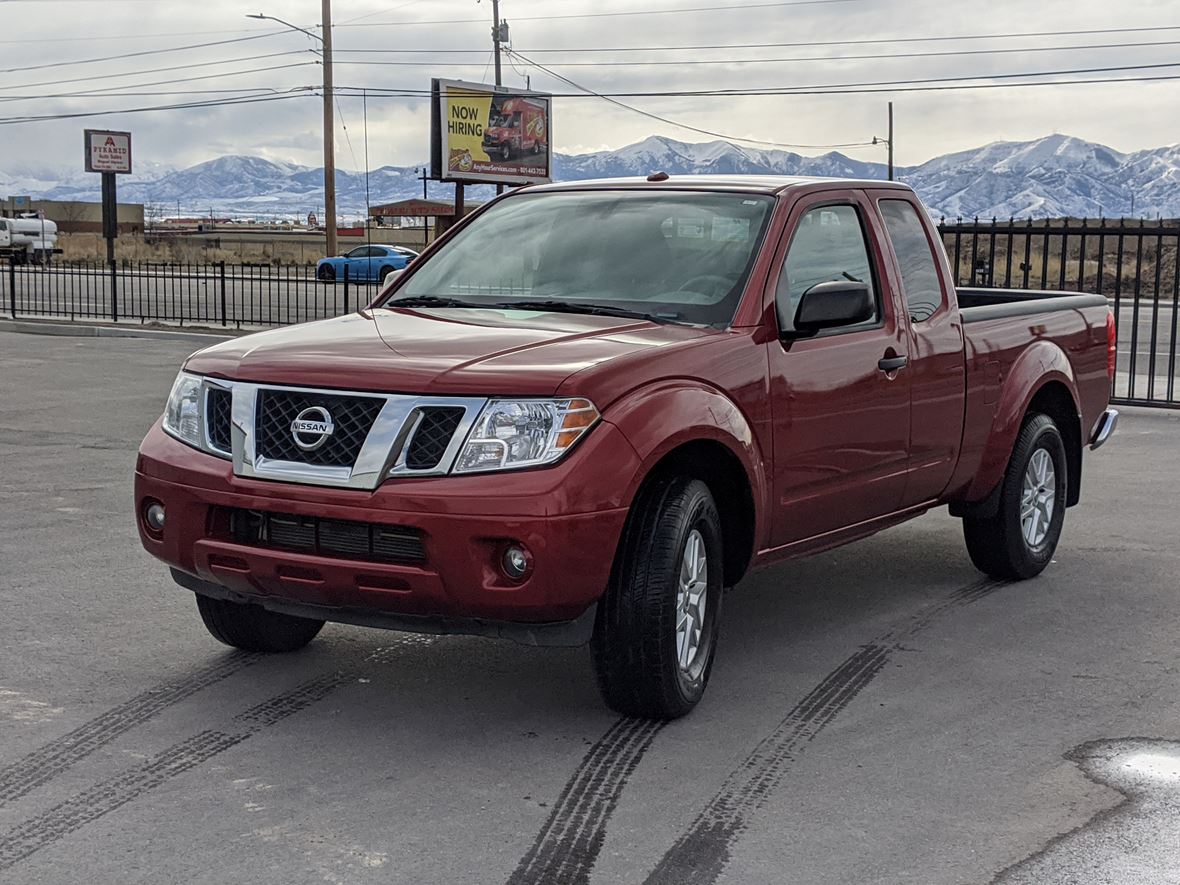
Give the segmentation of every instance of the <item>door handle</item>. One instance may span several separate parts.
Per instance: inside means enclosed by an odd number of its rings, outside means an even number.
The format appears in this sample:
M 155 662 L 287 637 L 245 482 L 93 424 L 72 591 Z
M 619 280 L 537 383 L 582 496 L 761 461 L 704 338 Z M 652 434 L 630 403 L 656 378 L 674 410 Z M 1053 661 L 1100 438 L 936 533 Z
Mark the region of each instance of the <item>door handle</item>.
M 899 356 L 885 357 L 878 361 L 878 368 L 884 372 L 893 372 L 905 367 L 908 363 L 908 356 L 904 355 Z

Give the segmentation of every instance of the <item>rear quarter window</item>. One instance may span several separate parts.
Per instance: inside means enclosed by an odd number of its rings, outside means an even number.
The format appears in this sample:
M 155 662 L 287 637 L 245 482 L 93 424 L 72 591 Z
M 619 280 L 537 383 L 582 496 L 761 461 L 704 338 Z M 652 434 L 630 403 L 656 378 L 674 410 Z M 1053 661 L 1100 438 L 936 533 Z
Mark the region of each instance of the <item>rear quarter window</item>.
M 899 265 L 908 311 L 912 322 L 920 322 L 930 319 L 942 306 L 943 294 L 930 243 L 916 208 L 907 201 L 894 199 L 880 200 L 880 210 Z

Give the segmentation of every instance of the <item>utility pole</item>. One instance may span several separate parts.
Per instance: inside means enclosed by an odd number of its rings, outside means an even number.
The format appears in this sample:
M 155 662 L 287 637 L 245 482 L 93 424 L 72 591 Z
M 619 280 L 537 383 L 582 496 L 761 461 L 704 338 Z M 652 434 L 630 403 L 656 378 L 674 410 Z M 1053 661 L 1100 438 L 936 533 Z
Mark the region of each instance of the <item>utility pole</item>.
M 335 256 L 338 252 L 336 209 L 334 139 L 332 35 L 331 0 L 322 0 L 322 17 L 323 109 L 325 221 L 326 255 Z
M 495 85 L 498 87 L 502 85 L 501 52 L 501 42 L 500 38 L 501 32 L 501 26 L 499 12 L 499 0 L 492 0 L 493 16 L 493 26 L 492 33 L 494 48 L 494 57 Z
M 493 18 L 492 39 L 493 37 L 495 85 L 498 89 L 502 84 L 501 49 L 501 25 L 499 13 L 499 0 L 492 0 Z M 496 191 L 498 195 L 503 193 L 503 184 L 496 184 Z

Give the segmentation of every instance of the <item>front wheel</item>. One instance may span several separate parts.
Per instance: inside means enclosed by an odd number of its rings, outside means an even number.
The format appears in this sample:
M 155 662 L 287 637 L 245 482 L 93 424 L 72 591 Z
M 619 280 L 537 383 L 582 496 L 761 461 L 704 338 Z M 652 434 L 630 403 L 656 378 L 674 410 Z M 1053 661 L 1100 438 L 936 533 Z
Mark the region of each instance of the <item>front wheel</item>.
M 506 162 L 510 160 L 512 155 L 512 151 L 510 145 L 504 144 L 501 148 L 500 153 L 502 161 Z
M 235 603 L 198 594 L 196 598 L 199 612 L 206 627 L 212 636 L 227 645 L 252 652 L 290 652 L 306 646 L 321 630 L 324 621 L 271 612 L 257 605 Z
M 335 281 L 336 275 L 334 267 L 328 264 L 318 266 L 316 277 L 322 282 L 327 283 L 331 283 Z
M 723 590 L 723 546 L 719 515 L 708 487 L 698 480 L 676 477 L 659 480 L 641 496 L 628 522 L 606 593 L 600 602 L 591 645 L 599 690 L 608 706 L 625 715 L 662 719 L 676 718 L 689 712 L 703 696 L 713 662 Z
M 976 567 L 993 578 L 1008 580 L 1021 580 L 1037 576 L 1051 561 L 1062 531 L 1068 487 L 1068 475 L 1065 445 L 1059 429 L 1051 418 L 1041 413 L 1026 417 L 1002 481 L 998 506 L 994 516 L 981 518 L 963 518 L 964 535 L 969 555 Z

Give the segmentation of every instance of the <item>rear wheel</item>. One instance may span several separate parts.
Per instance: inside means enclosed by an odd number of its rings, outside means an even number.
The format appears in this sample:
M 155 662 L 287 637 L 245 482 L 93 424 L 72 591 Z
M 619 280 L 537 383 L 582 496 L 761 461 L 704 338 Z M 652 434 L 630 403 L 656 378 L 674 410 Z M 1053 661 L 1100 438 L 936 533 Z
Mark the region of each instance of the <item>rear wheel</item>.
M 395 268 L 389 265 L 385 265 L 381 267 L 378 277 L 374 280 L 379 284 L 383 284 L 388 275 L 394 272 Z
M 1001 485 L 998 507 L 994 516 L 982 518 L 963 518 L 965 542 L 972 561 L 980 570 L 997 579 L 1020 580 L 1036 576 L 1049 564 L 1057 546 L 1063 526 L 1068 485 L 1068 474 L 1065 445 L 1059 429 L 1050 417 L 1041 414 L 1027 416 L 1019 435 Z
M 689 712 L 703 695 L 713 664 L 723 587 L 722 538 L 719 515 L 708 487 L 698 480 L 677 477 L 660 480 L 642 496 L 630 518 L 616 560 L 608 589 L 599 605 L 592 646 L 597 681 L 605 703 L 622 714 L 661 719 L 677 718 Z
M 317 269 L 317 278 L 322 282 L 329 283 L 335 281 L 336 275 L 334 267 L 329 264 L 322 264 Z
M 289 652 L 304 647 L 321 631 L 323 621 L 270 612 L 260 606 L 220 600 L 198 594 L 196 598 L 199 612 L 206 627 L 212 636 L 225 644 L 244 650 L 258 652 Z

